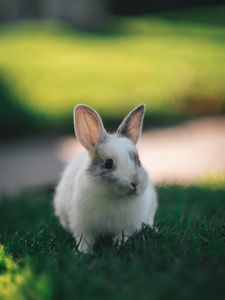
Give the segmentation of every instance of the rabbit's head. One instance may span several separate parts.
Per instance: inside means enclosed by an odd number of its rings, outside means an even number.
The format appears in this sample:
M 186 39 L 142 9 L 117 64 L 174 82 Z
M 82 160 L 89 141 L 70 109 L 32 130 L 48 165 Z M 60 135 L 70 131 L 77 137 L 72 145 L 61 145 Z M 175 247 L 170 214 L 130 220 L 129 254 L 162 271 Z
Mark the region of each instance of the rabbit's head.
M 141 194 L 145 189 L 148 183 L 148 176 L 140 161 L 136 146 L 137 143 L 141 134 L 145 106 L 141 105 L 132 110 L 123 121 L 115 134 L 108 134 L 104 127 L 101 119 L 97 112 L 88 106 L 81 104 L 75 107 L 74 112 L 74 124 L 76 136 L 78 140 L 88 152 L 90 157 L 90 162 L 87 171 L 95 182 L 103 186 L 109 190 L 109 192 L 119 196 L 134 195 Z

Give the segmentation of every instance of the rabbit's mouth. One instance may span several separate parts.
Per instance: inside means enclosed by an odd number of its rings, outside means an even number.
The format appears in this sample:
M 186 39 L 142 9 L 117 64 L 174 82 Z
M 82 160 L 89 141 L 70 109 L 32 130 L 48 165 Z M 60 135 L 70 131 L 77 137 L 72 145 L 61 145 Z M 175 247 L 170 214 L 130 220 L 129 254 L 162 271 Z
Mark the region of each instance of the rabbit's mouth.
M 140 194 L 140 193 L 143 188 L 140 184 L 132 182 L 122 181 L 117 178 L 117 177 L 110 175 L 112 176 L 105 177 L 107 176 L 101 177 L 96 177 L 95 175 L 94 182 L 97 183 L 100 187 L 100 189 L 103 188 L 104 192 L 105 192 L 110 195 L 114 195 L 118 197 L 122 197 L 133 196 Z
M 113 194 L 119 197 L 133 196 L 139 194 L 139 188 L 128 184 L 123 184 L 116 182 L 112 183 L 108 183 L 107 186 L 109 193 Z

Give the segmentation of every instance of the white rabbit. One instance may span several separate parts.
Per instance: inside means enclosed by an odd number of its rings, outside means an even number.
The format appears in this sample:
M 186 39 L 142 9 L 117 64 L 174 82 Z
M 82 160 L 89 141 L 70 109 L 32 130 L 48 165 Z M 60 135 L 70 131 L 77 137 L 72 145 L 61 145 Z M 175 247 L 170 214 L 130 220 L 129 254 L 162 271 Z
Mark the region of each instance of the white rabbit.
M 76 136 L 79 141 L 87 151 L 81 155 L 68 165 L 56 190 L 54 201 L 55 213 L 58 216 L 63 227 L 70 231 L 79 245 L 79 251 L 86 253 L 90 252 L 95 241 L 100 235 L 113 235 L 113 241 L 120 242 L 141 229 L 144 223 L 153 227 L 155 214 L 158 206 L 156 192 L 145 170 L 141 164 L 138 155 L 136 144 L 141 134 L 144 112 L 144 105 L 140 105 L 130 112 L 119 127 L 115 134 L 108 134 L 105 130 L 100 117 L 97 112 L 88 106 L 81 104 L 74 107 L 74 124 Z

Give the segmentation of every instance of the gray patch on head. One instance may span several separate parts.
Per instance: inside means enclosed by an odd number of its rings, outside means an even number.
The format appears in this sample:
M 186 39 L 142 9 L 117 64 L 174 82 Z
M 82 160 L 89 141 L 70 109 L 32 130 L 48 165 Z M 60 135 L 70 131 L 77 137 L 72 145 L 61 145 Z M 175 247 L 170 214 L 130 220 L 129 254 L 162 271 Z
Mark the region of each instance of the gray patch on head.
M 100 144 L 105 144 L 108 140 L 108 135 L 101 135 L 99 140 L 96 146 L 96 148 L 98 148 Z
M 129 156 L 131 160 L 136 164 L 134 165 L 140 166 L 140 160 L 138 154 L 134 151 L 129 151 Z
M 114 167 L 111 169 L 106 169 L 104 165 L 105 161 L 105 159 L 100 158 L 97 153 L 95 157 L 96 158 L 93 158 L 87 170 L 89 172 L 93 175 L 94 180 L 106 182 L 110 183 L 114 183 L 117 181 L 114 175 L 113 171 L 115 167 Z

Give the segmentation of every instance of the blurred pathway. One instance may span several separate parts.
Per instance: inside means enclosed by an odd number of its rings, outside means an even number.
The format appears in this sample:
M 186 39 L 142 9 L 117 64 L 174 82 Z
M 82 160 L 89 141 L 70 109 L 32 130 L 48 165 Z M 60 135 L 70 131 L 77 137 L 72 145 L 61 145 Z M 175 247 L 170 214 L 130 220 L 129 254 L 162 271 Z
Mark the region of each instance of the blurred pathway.
M 150 130 L 144 133 L 140 142 L 139 147 L 140 156 L 143 164 L 151 175 L 152 178 L 155 183 L 192 183 L 201 178 L 212 174 L 221 173 L 225 173 L 225 118 L 207 118 L 195 121 L 187 122 L 181 125 L 171 128 Z M 65 164 L 83 150 L 77 143 L 74 137 L 60 138 L 53 138 L 33 140 L 22 140 L 12 143 L 0 144 L 0 192 L 12 193 L 26 188 L 35 187 L 56 183 Z

